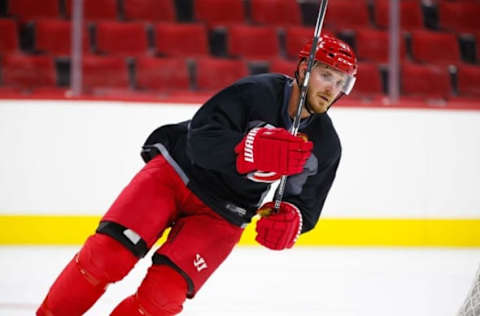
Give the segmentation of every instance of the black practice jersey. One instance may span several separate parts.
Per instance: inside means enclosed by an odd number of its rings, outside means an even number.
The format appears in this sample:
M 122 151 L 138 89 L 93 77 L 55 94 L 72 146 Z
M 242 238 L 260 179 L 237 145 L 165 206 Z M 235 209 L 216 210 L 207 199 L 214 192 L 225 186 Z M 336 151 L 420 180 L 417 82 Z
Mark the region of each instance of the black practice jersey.
M 243 226 L 251 221 L 270 187 L 269 183 L 256 182 L 237 172 L 234 148 L 252 128 L 267 125 L 289 129 L 293 123 L 288 114 L 288 103 L 294 79 L 280 74 L 262 74 L 244 78 L 216 94 L 201 107 L 190 121 L 159 127 L 147 139 L 142 152 L 142 156 L 146 162 L 159 152 L 165 156 L 192 192 L 216 212 L 233 224 Z M 303 217 L 303 232 L 311 230 L 317 222 L 327 195 L 334 179 L 341 155 L 341 147 L 339 138 L 327 113 L 309 116 L 301 122 L 299 132 L 306 134 L 314 145 L 312 153 L 306 164 L 302 173 L 288 177 L 283 201 L 293 202 L 300 210 Z

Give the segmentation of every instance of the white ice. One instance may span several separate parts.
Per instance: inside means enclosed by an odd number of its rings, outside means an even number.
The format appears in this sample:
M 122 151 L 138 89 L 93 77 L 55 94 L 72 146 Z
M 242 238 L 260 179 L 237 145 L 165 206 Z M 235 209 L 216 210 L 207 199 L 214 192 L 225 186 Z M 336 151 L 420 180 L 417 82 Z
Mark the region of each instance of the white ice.
M 259 316 L 318 316 L 454 316 L 470 287 L 480 259 L 480 249 L 433 248 L 301 248 L 280 252 L 274 252 L 258 247 L 253 248 L 241 247 L 236 249 L 205 285 L 193 300 L 188 300 L 181 315 L 190 316 L 248 315 Z M 33 315 L 54 279 L 79 247 L 9 247 L 0 247 L 0 316 Z M 150 263 L 150 255 L 140 262 L 125 279 L 109 287 L 107 292 L 86 315 L 95 316 L 108 315 L 117 303 L 136 289 Z

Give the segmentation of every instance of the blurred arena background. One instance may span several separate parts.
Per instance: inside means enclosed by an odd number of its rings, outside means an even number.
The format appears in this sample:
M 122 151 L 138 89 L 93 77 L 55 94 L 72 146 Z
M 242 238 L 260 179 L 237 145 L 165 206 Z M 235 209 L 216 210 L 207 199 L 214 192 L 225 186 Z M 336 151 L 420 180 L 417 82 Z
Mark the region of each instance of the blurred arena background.
M 74 94 L 78 96 L 121 99 L 131 98 L 160 100 L 166 97 L 188 99 L 191 95 L 202 98 L 245 75 L 270 71 L 291 74 L 296 67 L 297 53 L 304 42 L 312 37 L 319 1 L 310 0 L 83 0 L 83 10 L 73 10 L 74 0 L 0 0 L 0 36 L 1 68 L 0 95 L 8 99 L 17 96 L 37 98 L 63 98 L 71 96 L 70 87 L 75 84 Z M 414 102 L 415 106 L 478 107 L 479 89 L 480 29 L 478 0 L 401 0 L 397 1 L 397 15 L 390 16 L 389 0 L 330 0 L 325 21 L 325 29 L 345 40 L 355 49 L 360 62 L 359 76 L 353 95 L 344 100 L 378 106 L 389 102 L 382 99 L 393 90 L 388 80 L 392 64 L 398 63 L 399 73 L 394 79 L 402 100 L 401 106 Z M 392 60 L 389 45 L 391 26 L 397 31 L 398 60 Z M 398 24 L 391 25 L 394 16 L 399 17 Z M 426 106 L 413 101 L 426 101 Z
M 452 315 L 465 297 L 480 259 L 480 0 L 329 0 L 324 28 L 351 44 L 359 60 L 359 74 L 353 93 L 336 104 L 329 112 L 341 137 L 344 152 L 338 173 L 317 228 L 299 239 L 298 253 L 306 265 L 285 255 L 274 254 L 255 246 L 253 226 L 247 229 L 237 253 L 225 267 L 223 281 L 215 277 L 196 307 L 186 307 L 186 315 L 435 315 Z M 243 76 L 265 72 L 277 72 L 294 75 L 299 47 L 312 37 L 319 1 L 303 0 L 0 0 L 0 280 L 0 315 L 31 315 L 61 268 L 87 236 L 94 231 L 101 215 L 142 164 L 138 151 L 147 135 L 159 125 L 187 120 L 210 95 Z M 288 281 L 295 290 L 306 291 L 300 311 L 283 303 L 276 308 L 264 302 L 269 299 L 282 303 L 282 286 L 267 295 L 267 288 L 249 293 L 250 305 L 241 298 L 252 284 L 248 283 L 224 293 L 229 277 L 240 284 L 245 277 L 234 273 L 246 265 L 250 274 L 263 274 L 267 283 L 283 270 L 306 273 Z M 90 315 L 105 315 L 115 303 L 135 288 L 142 273 L 136 271 L 129 290 L 114 292 Z M 232 296 L 234 304 L 249 306 L 246 310 L 226 303 Z M 306 286 L 309 274 L 319 274 Z M 255 266 L 249 260 L 265 261 Z M 220 296 L 225 303 L 215 303 Z

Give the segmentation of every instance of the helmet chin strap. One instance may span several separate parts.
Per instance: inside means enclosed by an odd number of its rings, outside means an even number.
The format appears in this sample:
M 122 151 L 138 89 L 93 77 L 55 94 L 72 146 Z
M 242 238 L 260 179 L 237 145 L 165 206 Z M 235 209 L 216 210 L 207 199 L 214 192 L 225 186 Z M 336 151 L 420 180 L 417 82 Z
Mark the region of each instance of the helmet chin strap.
M 330 102 L 332 103 L 328 106 L 327 111 L 328 111 L 333 104 L 337 102 L 340 98 L 344 96 L 345 94 L 344 92 L 340 92 L 333 102 Z
M 309 114 L 312 115 L 318 114 L 312 108 L 308 100 L 308 96 L 305 101 L 304 107 Z M 301 89 L 301 85 L 300 83 L 298 70 L 296 70 L 295 73 L 294 73 L 297 85 L 299 88 L 300 89 Z

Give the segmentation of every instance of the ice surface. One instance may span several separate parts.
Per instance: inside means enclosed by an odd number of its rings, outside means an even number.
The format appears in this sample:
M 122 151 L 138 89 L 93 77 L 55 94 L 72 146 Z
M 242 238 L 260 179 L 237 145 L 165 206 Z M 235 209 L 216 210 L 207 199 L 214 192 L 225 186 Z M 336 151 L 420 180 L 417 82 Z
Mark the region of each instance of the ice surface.
M 453 316 L 460 307 L 470 286 L 480 259 L 480 249 L 372 248 L 300 248 L 287 251 L 276 252 L 258 247 L 241 247 L 236 249 L 227 260 L 211 278 L 193 300 L 188 300 L 181 315 L 190 316 L 244 315 L 273 316 L 315 316 L 319 315 L 332 316 Z M 79 247 L 56 247 L 0 247 L 0 316 L 33 315 L 54 279 Z M 125 279 L 109 287 L 108 291 L 86 315 L 95 316 L 107 315 L 119 301 L 135 291 L 150 263 L 148 254 Z

